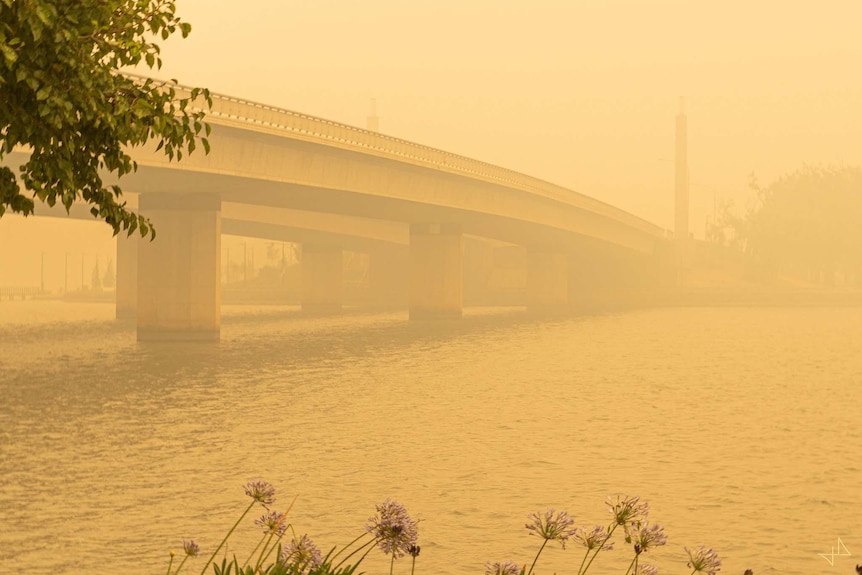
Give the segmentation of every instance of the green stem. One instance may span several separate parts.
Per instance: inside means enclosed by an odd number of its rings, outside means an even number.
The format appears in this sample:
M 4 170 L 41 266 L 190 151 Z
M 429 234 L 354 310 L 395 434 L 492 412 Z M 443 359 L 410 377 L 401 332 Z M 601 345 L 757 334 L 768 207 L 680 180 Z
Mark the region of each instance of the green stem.
M 219 545 L 212 554 L 204 566 L 200 574 L 203 575 L 208 567 L 212 562 L 216 555 L 236 528 L 251 509 L 257 501 L 253 500 L 224 537 Z
M 273 532 L 269 534 L 269 537 L 261 550 L 259 557 L 256 563 L 254 571 L 257 571 L 263 559 L 264 553 L 269 545 L 272 539 L 275 534 L 274 530 Z
M 625 575 L 629 575 L 630 571 L 631 573 L 634 566 L 634 571 L 635 575 L 636 575 L 637 570 L 637 566 L 639 557 L 639 553 L 636 553 L 634 557 L 627 570 Z
M 333 556 L 332 558 L 333 560 L 339 556 L 337 555 L 339 555 L 350 547 L 360 539 L 368 534 L 369 533 L 365 532 L 356 537 L 355 539 L 350 542 Z
M 390 565 L 390 575 L 393 575 L 394 567 L 395 555 L 393 551 L 391 562 Z
M 258 567 L 269 558 L 273 551 L 279 547 L 279 543 L 282 537 L 278 537 L 276 540 L 276 544 L 269 548 L 269 551 L 259 560 Z M 266 544 L 269 545 L 269 543 Z
M 177 575 L 180 571 L 189 556 L 187 554 L 183 559 L 182 561 L 174 572 L 174 575 Z
M 335 567 L 336 570 L 346 561 L 352 556 L 364 548 L 377 542 L 377 539 L 373 539 L 359 547 L 344 558 Z M 367 550 L 365 555 L 363 555 L 363 559 L 368 554 Z M 361 558 L 357 565 L 363 560 Z
M 597 546 L 595 551 L 589 561 L 581 572 L 580 569 L 578 575 L 582 575 L 586 573 L 591 564 L 600 551 L 601 551 L 605 544 L 610 538 L 617 526 L 615 522 L 608 530 L 608 534 L 604 540 Z
M 541 553 L 548 542 L 548 539 L 545 539 L 536 556 L 531 566 L 529 572 L 528 570 L 527 575 L 531 574 L 536 563 Z
M 416 558 L 416 554 L 412 556 L 411 575 L 414 575 Z
M 246 561 L 243 563 L 242 568 L 243 569 L 246 567 L 255 553 L 264 541 L 268 535 L 264 534 L 256 546 L 252 551 Z
M 584 564 L 590 552 L 590 548 L 589 550 L 588 548 L 582 560 L 578 570 L 578 575 L 581 575 Z
M 165 575 L 170 575 L 171 573 L 171 568 L 173 563 L 174 557 L 174 553 L 172 552 L 171 551 L 169 564 L 167 570 L 167 574 Z

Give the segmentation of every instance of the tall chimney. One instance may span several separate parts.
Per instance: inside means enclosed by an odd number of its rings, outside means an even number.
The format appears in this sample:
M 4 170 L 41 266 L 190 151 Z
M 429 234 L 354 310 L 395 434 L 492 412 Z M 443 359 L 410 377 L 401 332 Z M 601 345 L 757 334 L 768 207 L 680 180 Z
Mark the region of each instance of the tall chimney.
M 689 238 L 689 177 L 687 161 L 687 119 L 685 113 L 685 105 L 684 98 L 680 96 L 680 109 L 676 118 L 675 161 L 675 225 L 674 234 L 676 240 L 684 240 Z
M 371 102 L 371 114 L 367 118 L 367 130 L 376 132 L 379 131 L 379 119 L 376 112 L 376 99 L 372 97 Z

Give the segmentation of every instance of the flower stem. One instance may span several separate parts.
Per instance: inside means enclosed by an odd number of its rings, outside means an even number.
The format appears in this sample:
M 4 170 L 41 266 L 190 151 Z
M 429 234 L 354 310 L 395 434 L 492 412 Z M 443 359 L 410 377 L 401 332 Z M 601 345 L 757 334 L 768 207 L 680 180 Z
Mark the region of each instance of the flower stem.
M 377 538 L 367 542 L 352 552 L 344 558 L 334 567 L 337 569 L 346 561 L 352 556 L 364 548 L 377 542 Z M 358 563 L 357 561 L 357 566 L 367 554 L 373 547 L 371 547 L 362 557 Z
M 414 575 L 416 558 L 416 554 L 412 556 L 411 575 Z
M 229 537 L 233 532 L 242 520 L 252 508 L 257 501 L 253 500 L 224 537 L 221 542 L 212 554 L 204 566 L 200 574 L 203 575 L 219 551 L 224 545 Z
M 264 541 L 266 538 L 266 534 L 264 534 L 245 562 L 243 564 L 241 568 L 244 569 L 248 564 L 255 553 Z
M 595 551 L 589 561 L 584 567 L 582 571 L 580 569 L 578 575 L 582 575 L 586 573 L 591 564 L 600 551 L 601 551 L 605 544 L 610 538 L 617 526 L 614 522 L 613 526 L 608 529 L 608 533 L 604 540 L 597 546 Z
M 545 539 L 536 556 L 531 566 L 529 572 L 528 570 L 527 575 L 531 574 L 540 555 L 546 545 L 549 539 Z
M 187 554 L 183 559 L 182 561 L 174 572 L 174 575 L 176 575 L 179 573 L 189 556 Z
M 173 563 L 174 557 L 174 553 L 172 552 L 171 551 L 169 563 L 167 570 L 167 575 L 170 575 L 171 571 L 171 567 Z
M 588 548 L 582 560 L 578 570 L 578 575 L 580 575 L 582 571 L 584 564 L 585 563 L 590 551 Z
M 393 575 L 394 567 L 395 556 L 394 552 L 393 552 L 390 565 L 390 575 Z

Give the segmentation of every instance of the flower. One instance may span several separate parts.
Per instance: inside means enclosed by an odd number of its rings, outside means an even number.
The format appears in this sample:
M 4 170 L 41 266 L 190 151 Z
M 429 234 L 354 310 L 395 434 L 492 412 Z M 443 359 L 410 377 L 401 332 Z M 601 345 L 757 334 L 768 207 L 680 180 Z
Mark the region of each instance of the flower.
M 322 562 L 322 557 L 320 551 L 305 533 L 299 540 L 292 540 L 282 550 L 281 561 L 286 564 L 291 565 L 296 567 L 299 573 L 305 573 L 320 566 Z
M 384 503 L 376 506 L 377 515 L 369 518 L 366 531 L 373 534 L 383 552 L 387 554 L 392 554 L 394 558 L 398 558 L 410 552 L 410 547 L 415 545 L 418 537 L 417 522 L 410 517 L 402 504 L 387 499 Z
M 524 571 L 517 564 L 511 561 L 507 561 L 503 563 L 495 563 L 487 562 L 486 565 L 485 575 L 520 575 Z
M 692 568 L 695 572 L 706 573 L 709 575 L 713 575 L 720 570 L 721 562 L 716 552 L 712 548 L 707 549 L 705 546 L 701 545 L 694 551 L 684 548 L 689 557 L 688 567 Z
M 265 481 L 256 480 L 247 482 L 244 488 L 246 496 L 247 495 L 256 501 L 262 503 L 265 507 L 271 505 L 275 502 L 275 489 L 272 485 Z
M 194 557 L 198 555 L 200 551 L 200 547 L 192 540 L 187 540 L 183 539 L 183 548 L 186 555 L 190 557 Z
M 613 547 L 613 542 L 608 542 L 609 534 L 607 530 L 601 526 L 596 526 L 589 530 L 586 528 L 576 528 L 573 533 L 573 538 L 590 551 L 601 546 L 601 550 L 611 550 Z
M 654 565 L 643 563 L 644 564 L 639 564 L 634 575 L 658 575 L 658 569 Z
M 411 545 L 407 550 L 408 554 L 415 558 L 420 554 L 420 550 L 421 550 L 420 546 L 415 545 Z
M 569 537 L 574 534 L 574 530 L 572 526 L 574 519 L 568 516 L 567 512 L 561 511 L 554 518 L 554 509 L 546 511 L 543 516 L 537 512 L 533 513 L 528 516 L 532 521 L 524 526 L 533 534 L 537 535 L 548 541 L 556 540 L 560 541 L 563 550 Z
M 663 527 L 659 525 L 652 525 L 651 527 L 647 521 L 641 525 L 634 527 L 632 531 L 631 537 L 634 543 L 636 555 L 662 545 L 666 543 L 667 537 L 663 531 Z
M 609 495 L 606 500 L 610 512 L 614 517 L 614 522 L 618 525 L 625 526 L 628 534 L 628 527 L 634 527 L 646 520 L 648 513 L 648 502 L 640 503 L 638 497 L 625 497 L 621 499 L 617 494 L 615 502 Z
M 273 534 L 280 538 L 283 535 L 287 527 L 285 514 L 272 511 L 270 511 L 254 521 L 255 524 L 264 528 L 264 534 Z

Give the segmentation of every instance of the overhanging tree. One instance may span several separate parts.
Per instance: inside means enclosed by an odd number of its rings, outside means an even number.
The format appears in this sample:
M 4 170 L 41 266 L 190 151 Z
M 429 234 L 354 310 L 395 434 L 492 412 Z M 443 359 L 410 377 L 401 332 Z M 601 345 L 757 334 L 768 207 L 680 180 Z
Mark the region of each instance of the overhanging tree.
M 99 171 L 111 172 L 120 177 L 137 169 L 137 165 L 124 150 L 154 140 L 169 158 L 180 160 L 185 152 L 193 152 L 199 139 L 208 154 L 209 126 L 202 120 L 212 101 L 208 90 L 196 88 L 180 96 L 175 81 L 165 82 L 121 74 L 121 69 L 144 63 L 150 68 L 162 67 L 157 39 L 165 40 L 177 31 L 185 38 L 192 28 L 176 16 L 174 0 L 0 0 L 0 161 L 20 145 L 31 155 L 17 175 L 10 167 L 0 166 L 0 218 L 8 210 L 25 215 L 33 214 L 35 198 L 52 206 L 59 202 L 68 209 L 78 199 L 91 204 L 91 213 L 109 224 L 116 235 L 121 230 L 156 237 L 151 222 L 127 209 L 120 186 L 105 186 Z

